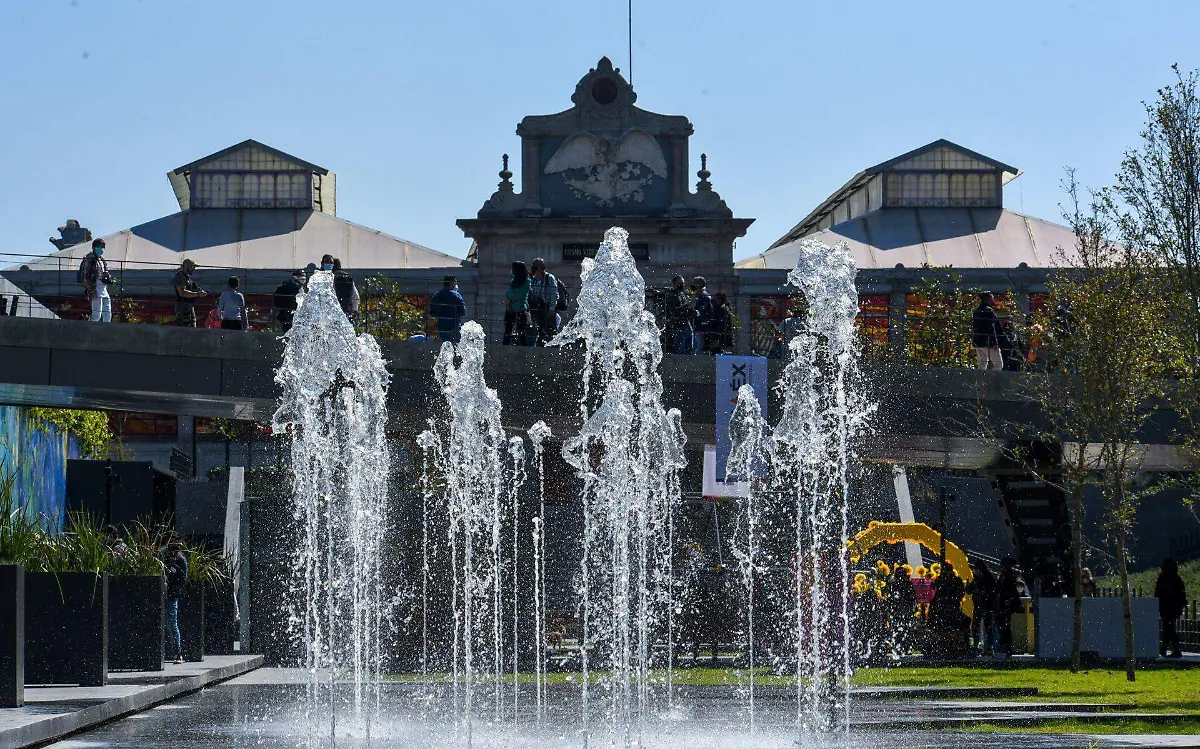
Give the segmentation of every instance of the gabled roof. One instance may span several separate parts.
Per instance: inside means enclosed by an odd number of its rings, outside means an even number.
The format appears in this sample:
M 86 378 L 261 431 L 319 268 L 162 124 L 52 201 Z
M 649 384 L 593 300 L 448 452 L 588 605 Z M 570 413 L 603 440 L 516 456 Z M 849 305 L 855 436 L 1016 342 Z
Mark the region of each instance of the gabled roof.
M 1020 170 L 955 143 L 946 139 L 942 138 L 893 158 L 870 167 L 862 172 L 868 174 L 876 174 L 924 153 L 943 147 L 958 151 L 972 158 L 990 165 L 1004 172 L 1015 175 L 1019 174 Z
M 1031 268 L 1078 267 L 1077 239 L 1071 228 L 998 208 L 932 208 L 892 208 L 868 213 L 814 233 L 789 241 L 736 263 L 736 268 L 789 270 L 795 266 L 801 242 L 811 239 L 828 245 L 847 244 L 858 270 L 889 269 L 901 265 L 906 268 L 937 267 L 1006 269 L 1024 266 Z
M 317 165 L 252 139 L 248 139 L 244 141 L 186 164 L 173 170 L 173 174 L 182 174 L 210 161 L 249 147 L 257 147 L 283 159 L 288 160 L 305 167 L 318 174 L 324 175 L 328 174 L 328 170 Z
M 1020 170 L 948 140 L 941 138 L 925 145 L 862 170 L 815 208 L 783 236 L 774 242 L 769 249 L 775 248 L 803 236 L 810 226 L 868 182 L 870 178 L 887 170 L 896 165 L 920 155 L 943 147 L 958 151 L 972 158 L 990 165 L 1001 171 L 1004 176 L 1001 184 L 1005 184 L 1020 174 Z
M 253 210 L 213 209 L 175 213 L 104 237 L 106 244 L 105 260 L 113 267 L 134 270 L 170 270 L 188 257 L 203 267 L 290 270 L 316 261 L 326 253 L 342 258 L 347 267 L 363 269 L 421 269 L 462 267 L 462 259 L 318 211 L 274 208 Z M 33 271 L 74 269 L 90 250 L 90 243 L 85 242 L 37 259 L 23 262 L 10 271 L 26 266 Z

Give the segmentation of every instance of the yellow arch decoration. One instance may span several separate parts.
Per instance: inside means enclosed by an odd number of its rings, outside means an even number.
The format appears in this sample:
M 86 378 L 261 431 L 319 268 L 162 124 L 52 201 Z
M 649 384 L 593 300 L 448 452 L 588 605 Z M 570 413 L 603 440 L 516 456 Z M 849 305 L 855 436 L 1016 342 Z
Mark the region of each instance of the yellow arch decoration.
M 909 522 L 892 522 L 870 521 L 869 526 L 847 542 L 851 562 L 857 563 L 870 549 L 881 543 L 894 544 L 904 542 L 914 542 L 934 552 L 940 551 L 941 535 L 925 523 Z M 946 540 L 946 558 L 953 566 L 955 573 L 965 584 L 969 584 L 974 577 L 966 554 L 953 542 Z M 966 594 L 961 604 L 962 611 L 970 617 L 973 613 L 973 603 L 971 594 Z

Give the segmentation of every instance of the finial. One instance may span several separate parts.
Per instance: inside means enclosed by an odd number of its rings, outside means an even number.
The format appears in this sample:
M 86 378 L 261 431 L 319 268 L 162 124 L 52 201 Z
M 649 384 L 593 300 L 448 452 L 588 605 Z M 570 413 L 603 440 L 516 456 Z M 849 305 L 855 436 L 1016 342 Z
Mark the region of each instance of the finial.
M 498 186 L 501 190 L 512 190 L 513 186 L 511 182 L 512 173 L 509 169 L 509 156 L 506 152 L 502 157 L 503 168 L 499 173 L 501 180 Z
M 701 169 L 696 173 L 700 180 L 696 186 L 698 190 L 711 190 L 712 186 L 709 180 L 711 173 L 707 168 L 707 153 L 701 153 Z

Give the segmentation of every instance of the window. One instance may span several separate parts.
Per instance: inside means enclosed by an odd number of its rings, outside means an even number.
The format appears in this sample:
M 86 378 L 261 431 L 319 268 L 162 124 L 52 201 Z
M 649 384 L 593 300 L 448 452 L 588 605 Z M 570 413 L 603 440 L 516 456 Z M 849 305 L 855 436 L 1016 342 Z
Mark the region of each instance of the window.
M 998 176 L 997 172 L 949 171 L 931 172 L 915 171 L 887 172 L 885 207 L 1001 207 L 1001 202 L 998 187 Z
M 291 171 L 277 172 L 226 172 L 198 171 L 191 174 L 191 208 L 312 208 L 312 173 Z

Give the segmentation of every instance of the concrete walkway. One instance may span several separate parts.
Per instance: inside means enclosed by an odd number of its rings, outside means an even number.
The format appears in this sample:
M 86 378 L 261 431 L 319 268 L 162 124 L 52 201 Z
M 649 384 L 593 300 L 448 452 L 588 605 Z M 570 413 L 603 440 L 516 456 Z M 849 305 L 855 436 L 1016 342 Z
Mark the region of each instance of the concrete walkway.
M 103 687 L 53 686 L 25 688 L 25 707 L 0 710 L 0 748 L 18 749 L 44 743 L 148 708 L 154 705 L 246 673 L 262 665 L 263 656 L 251 655 L 207 656 L 202 663 L 167 664 L 163 672 L 110 672 L 108 685 Z

